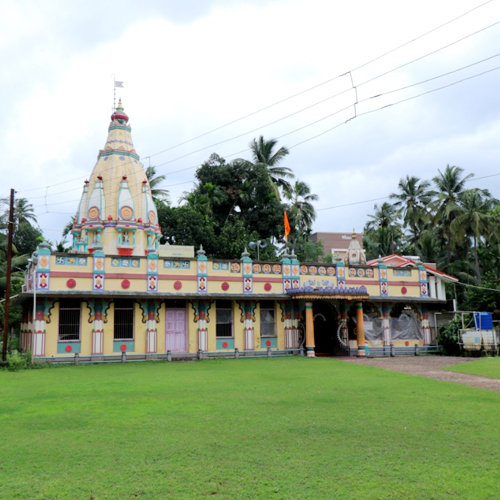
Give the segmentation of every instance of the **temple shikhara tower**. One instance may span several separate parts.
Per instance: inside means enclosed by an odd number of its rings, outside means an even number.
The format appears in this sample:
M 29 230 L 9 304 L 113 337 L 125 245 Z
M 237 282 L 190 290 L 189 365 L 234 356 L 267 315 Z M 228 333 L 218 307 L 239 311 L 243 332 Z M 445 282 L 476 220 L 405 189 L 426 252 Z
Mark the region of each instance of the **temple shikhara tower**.
M 149 183 L 133 144 L 129 119 L 120 101 L 111 118 L 104 147 L 99 151 L 96 164 L 84 184 L 72 231 L 72 250 L 67 253 L 53 252 L 46 243 L 40 245 L 25 276 L 23 290 L 16 301 L 23 306 L 21 349 L 31 351 L 37 360 L 54 362 L 90 362 L 230 356 L 241 357 L 306 354 L 310 357 L 338 355 L 366 356 L 366 347 L 385 354 L 427 349 L 436 337 L 436 315 L 446 304 L 445 284 L 458 280 L 415 258 L 393 255 L 366 262 L 363 247 L 354 232 L 346 254 L 329 262 L 299 262 L 295 255 L 284 254 L 279 262 L 253 261 L 245 250 L 238 260 L 214 260 L 206 256 L 202 248 L 178 247 L 177 252 L 160 244 L 161 230 Z
M 73 251 L 77 253 L 87 253 L 98 249 L 109 255 L 113 254 L 143 256 L 147 252 L 157 251 L 160 231 L 156 208 L 152 198 L 148 180 L 133 145 L 128 117 L 123 108 L 120 100 L 116 111 L 112 114 L 105 146 L 99 152 L 97 161 L 89 180 L 85 182 L 82 195 L 73 229 Z

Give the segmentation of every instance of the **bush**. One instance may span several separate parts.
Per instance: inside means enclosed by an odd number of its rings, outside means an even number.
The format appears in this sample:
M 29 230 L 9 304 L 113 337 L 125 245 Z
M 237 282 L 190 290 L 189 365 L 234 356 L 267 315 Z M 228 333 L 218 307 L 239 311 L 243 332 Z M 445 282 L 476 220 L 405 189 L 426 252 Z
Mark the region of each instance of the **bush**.
M 12 372 L 29 369 L 38 369 L 47 366 L 46 364 L 38 362 L 31 362 L 31 358 L 32 356 L 30 351 L 23 353 L 19 351 L 14 349 L 8 351 L 5 365 L 4 363 L 2 368 Z
M 458 317 L 456 317 L 447 324 L 440 327 L 440 331 L 437 340 L 438 344 L 443 346 L 444 354 L 447 355 L 460 355 L 460 347 L 458 343 L 461 339 L 460 331 L 462 328 L 462 320 Z

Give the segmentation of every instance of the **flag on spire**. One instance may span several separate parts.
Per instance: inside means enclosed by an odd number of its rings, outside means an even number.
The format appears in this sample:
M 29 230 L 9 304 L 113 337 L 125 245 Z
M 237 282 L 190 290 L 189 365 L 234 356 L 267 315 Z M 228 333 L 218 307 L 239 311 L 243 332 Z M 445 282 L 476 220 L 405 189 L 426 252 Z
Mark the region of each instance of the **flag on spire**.
M 116 81 L 115 79 L 114 83 L 114 87 L 117 88 L 123 88 L 123 81 Z
M 286 210 L 284 213 L 284 219 L 285 237 L 285 241 L 288 241 L 288 235 L 289 235 L 291 230 Z

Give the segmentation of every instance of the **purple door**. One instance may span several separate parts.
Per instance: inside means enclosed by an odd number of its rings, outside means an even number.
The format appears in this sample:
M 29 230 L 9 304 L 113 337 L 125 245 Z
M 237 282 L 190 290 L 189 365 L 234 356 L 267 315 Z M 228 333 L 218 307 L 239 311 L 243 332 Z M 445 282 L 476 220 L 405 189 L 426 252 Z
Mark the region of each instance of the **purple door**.
M 185 308 L 180 309 L 174 308 L 176 309 L 166 309 L 166 336 L 165 347 L 166 351 L 187 352 L 187 313 Z

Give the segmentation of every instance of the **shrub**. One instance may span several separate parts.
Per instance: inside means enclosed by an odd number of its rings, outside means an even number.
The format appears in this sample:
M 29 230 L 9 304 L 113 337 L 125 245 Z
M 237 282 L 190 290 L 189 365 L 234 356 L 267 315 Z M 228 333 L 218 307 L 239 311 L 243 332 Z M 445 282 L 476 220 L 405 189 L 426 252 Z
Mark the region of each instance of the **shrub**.
M 458 317 L 456 317 L 447 324 L 440 327 L 440 331 L 437 340 L 438 344 L 443 346 L 444 354 L 449 355 L 460 355 L 460 348 L 458 343 L 461 339 L 460 331 L 462 328 L 462 320 Z

